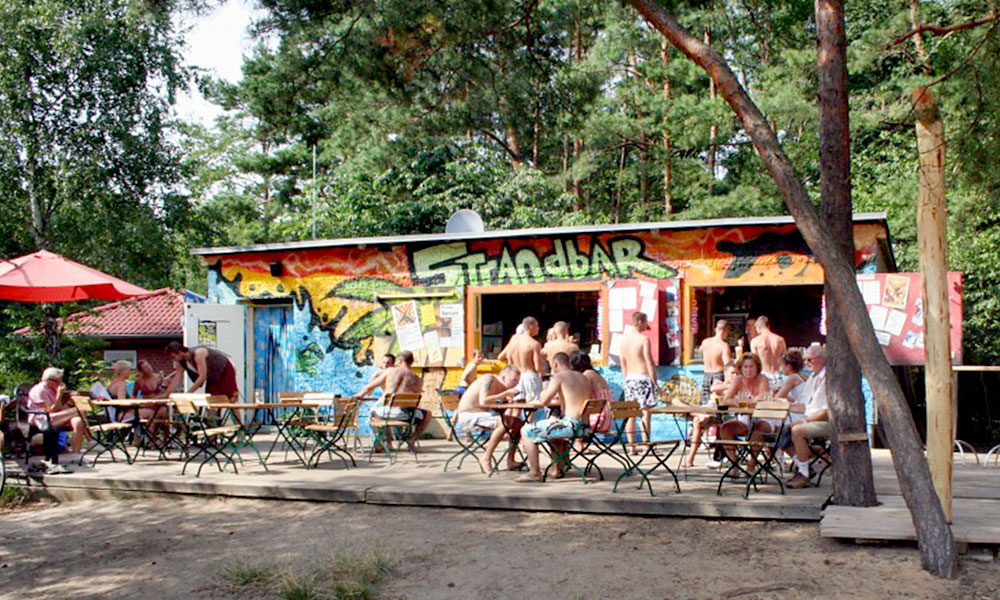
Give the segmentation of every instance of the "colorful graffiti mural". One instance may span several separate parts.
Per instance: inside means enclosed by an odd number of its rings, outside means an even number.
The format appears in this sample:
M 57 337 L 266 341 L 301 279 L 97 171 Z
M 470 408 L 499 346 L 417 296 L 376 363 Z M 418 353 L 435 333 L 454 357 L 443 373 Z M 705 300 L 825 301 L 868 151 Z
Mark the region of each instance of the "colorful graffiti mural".
M 289 298 L 293 304 L 291 342 L 295 355 L 293 369 L 296 388 L 354 393 L 369 376 L 371 364 L 386 351 L 414 350 L 418 365 L 456 367 L 465 357 L 465 303 L 467 286 L 498 286 L 587 281 L 607 282 L 638 279 L 682 281 L 690 285 L 774 285 L 823 282 L 823 274 L 794 225 L 784 224 L 591 234 L 503 238 L 440 243 L 365 245 L 280 251 L 252 252 L 208 257 L 210 301 L 231 303 L 244 299 Z M 886 234 L 881 223 L 855 224 L 857 264 L 871 262 Z

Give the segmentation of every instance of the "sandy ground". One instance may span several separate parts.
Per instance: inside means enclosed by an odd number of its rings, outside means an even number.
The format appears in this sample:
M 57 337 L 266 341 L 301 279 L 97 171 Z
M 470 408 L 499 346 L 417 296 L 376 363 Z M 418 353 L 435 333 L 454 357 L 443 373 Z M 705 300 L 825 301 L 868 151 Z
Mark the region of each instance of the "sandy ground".
M 911 546 L 860 546 L 818 538 L 818 524 L 805 524 L 602 516 L 242 500 L 172 499 L 70 502 L 0 514 L 0 598 L 236 598 L 220 584 L 222 571 L 237 562 L 262 566 L 309 562 L 320 553 L 349 544 L 381 543 L 392 547 L 401 559 L 379 592 L 380 599 L 604 598 L 624 599 L 777 598 L 933 598 L 1000 599 L 1000 563 L 964 560 L 960 578 L 940 581 L 920 569 L 918 552 Z

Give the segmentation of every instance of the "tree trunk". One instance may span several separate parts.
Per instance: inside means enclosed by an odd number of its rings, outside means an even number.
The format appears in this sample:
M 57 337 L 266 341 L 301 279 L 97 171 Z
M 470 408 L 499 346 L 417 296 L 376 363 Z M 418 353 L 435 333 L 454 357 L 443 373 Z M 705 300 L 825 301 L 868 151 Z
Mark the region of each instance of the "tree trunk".
M 948 299 L 945 176 L 945 140 L 935 96 L 927 88 L 917 87 L 913 94 L 915 109 L 918 153 L 920 161 L 919 192 L 917 211 L 917 232 L 922 280 L 922 295 L 925 314 L 925 354 L 926 358 L 925 379 L 927 422 L 927 457 L 936 491 L 946 514 L 951 521 L 952 487 L 952 464 L 954 441 L 954 407 L 953 403 L 950 336 L 950 320 Z
M 828 232 L 825 222 L 820 218 L 776 135 L 721 56 L 682 28 L 664 7 L 653 0 L 630 0 L 631 4 L 679 50 L 708 73 L 717 83 L 719 91 L 735 113 L 782 194 L 801 234 L 824 269 L 826 278 L 830 282 L 831 300 L 839 304 L 844 320 L 841 324 L 830 323 L 831 327 L 842 326 L 879 402 L 879 408 L 886 431 L 902 493 L 910 512 L 917 535 L 924 567 L 937 576 L 953 577 L 957 574 L 958 562 L 953 536 L 934 490 L 917 430 L 896 378 L 879 346 L 856 281 L 853 267 L 843 259 L 840 247 Z
M 716 140 L 718 133 L 718 125 L 713 121 L 710 127 L 709 144 L 707 155 L 707 169 L 709 175 L 707 189 L 707 195 L 710 199 L 713 195 L 716 167 Z M 713 104 L 717 98 L 717 89 L 714 79 L 710 78 L 709 90 L 710 98 Z M 706 46 L 711 46 L 712 39 L 710 27 L 706 27 L 704 35 Z
M 579 65 L 583 59 L 583 47 L 582 26 L 578 18 L 576 22 L 573 38 L 573 60 L 575 65 Z M 579 212 L 582 208 L 582 189 L 578 171 L 575 167 L 572 180 L 573 208 L 574 212 Z M 583 145 L 583 140 L 578 137 L 574 136 L 573 141 L 573 156 L 574 168 L 582 153 Z
M 670 45 L 664 39 L 661 43 L 661 61 L 664 71 L 663 92 L 665 103 L 663 119 L 664 125 L 662 133 L 662 141 L 664 150 L 663 169 L 663 192 L 664 214 L 669 215 L 673 213 L 671 136 L 669 125 L 669 117 L 671 94 L 671 83 L 668 71 Z
M 830 233 L 839 247 L 842 259 L 853 264 L 854 250 L 850 166 L 849 112 L 843 0 L 816 0 L 815 7 L 818 41 L 818 100 L 820 131 L 820 156 L 822 209 Z M 864 404 L 860 384 L 860 367 L 850 349 L 850 343 L 840 325 L 846 316 L 838 302 L 829 302 L 827 306 L 827 392 L 832 434 L 834 504 L 855 506 L 875 506 L 876 500 L 869 447 L 867 442 Z M 828 299 L 833 297 L 827 281 L 825 292 Z

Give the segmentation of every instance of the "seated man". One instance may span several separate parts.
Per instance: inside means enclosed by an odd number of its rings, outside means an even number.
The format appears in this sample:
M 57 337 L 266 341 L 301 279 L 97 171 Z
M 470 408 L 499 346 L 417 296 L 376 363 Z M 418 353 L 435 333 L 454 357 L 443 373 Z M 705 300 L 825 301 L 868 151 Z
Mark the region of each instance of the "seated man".
M 31 388 L 28 394 L 27 406 L 28 414 L 28 424 L 43 432 L 45 461 L 42 463 L 49 473 L 66 473 L 65 467 L 58 465 L 58 430 L 69 428 L 73 431 L 71 445 L 73 453 L 79 453 L 84 436 L 87 432 L 83 419 L 76 408 L 62 408 L 61 399 L 66 390 L 62 380 L 64 370 L 53 367 L 44 369 L 41 381 Z
M 552 362 L 554 371 L 548 385 L 543 391 L 539 399 L 541 406 L 560 409 L 562 416 L 556 417 L 549 417 L 524 426 L 522 430 L 521 443 L 529 462 L 529 474 L 518 478 L 517 482 L 541 482 L 542 478 L 539 462 L 539 444 L 550 442 L 558 453 L 566 452 L 566 442 L 561 440 L 574 437 L 582 431 L 584 426 L 582 416 L 586 401 L 592 397 L 593 393 L 591 383 L 585 375 L 571 369 L 569 357 L 561 352 L 555 355 Z M 551 476 L 558 477 L 563 473 L 562 465 L 557 464 Z
M 456 431 L 464 430 L 468 432 L 475 428 L 494 431 L 484 448 L 484 455 L 478 459 L 482 468 L 488 474 L 492 469 L 492 455 L 498 444 L 506 437 L 508 431 L 516 438 L 524 422 L 515 415 L 503 416 L 506 421 L 506 427 L 499 427 L 501 416 L 483 407 L 483 405 L 496 400 L 503 394 L 516 386 L 520 376 L 519 370 L 514 365 L 508 365 L 497 375 L 488 374 L 476 379 L 463 394 L 454 416 Z M 513 453 L 509 453 L 507 460 L 508 469 L 513 470 L 518 468 Z
M 409 351 L 402 351 L 395 366 L 385 368 L 374 376 L 371 381 L 354 397 L 361 399 L 367 396 L 377 387 L 382 387 L 384 395 L 382 399 L 371 408 L 370 415 L 376 417 L 389 420 L 402 420 L 414 423 L 410 436 L 407 442 L 412 450 L 413 443 L 428 425 L 430 421 L 430 412 L 422 409 L 400 409 L 387 406 L 384 398 L 389 395 L 398 393 L 421 394 L 423 387 L 422 379 L 412 370 L 413 354 Z M 390 448 L 392 440 L 386 440 Z
M 796 473 L 786 484 L 791 489 L 800 489 L 808 487 L 811 481 L 811 474 L 809 470 L 809 463 L 813 456 L 809 443 L 810 439 L 830 438 L 830 425 L 828 420 L 827 399 L 826 395 L 825 348 L 819 344 L 812 344 L 805 352 L 805 362 L 812 372 L 806 383 L 806 387 L 801 396 L 805 401 L 803 405 L 792 404 L 793 409 L 803 407 L 802 419 L 790 427 L 790 442 L 782 443 L 783 447 L 794 446 L 795 454 L 793 461 Z

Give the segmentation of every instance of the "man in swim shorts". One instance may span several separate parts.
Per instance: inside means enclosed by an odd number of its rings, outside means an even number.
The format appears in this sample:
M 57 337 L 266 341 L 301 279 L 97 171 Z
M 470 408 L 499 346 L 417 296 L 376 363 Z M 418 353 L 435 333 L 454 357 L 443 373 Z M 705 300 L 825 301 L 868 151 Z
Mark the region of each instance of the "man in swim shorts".
M 524 332 L 514 334 L 505 348 L 499 353 L 497 358 L 517 367 L 521 374 L 514 397 L 514 401 L 532 402 L 536 401 L 542 389 L 541 373 L 544 367 L 541 352 L 542 344 L 535 338 L 539 331 L 539 323 L 534 317 L 528 316 L 523 319 L 522 324 Z
M 560 409 L 562 417 L 550 417 L 522 427 L 521 444 L 528 459 L 529 473 L 516 480 L 520 482 L 539 482 L 543 479 L 539 461 L 539 444 L 549 442 L 557 453 L 565 453 L 567 441 L 561 441 L 578 435 L 583 429 L 582 415 L 586 402 L 592 395 L 593 391 L 589 380 L 581 373 L 573 370 L 570 366 L 569 356 L 564 353 L 557 353 L 553 358 L 553 374 L 539 399 L 539 404 L 546 407 Z M 561 465 L 553 465 L 555 473 L 550 476 L 557 477 L 561 476 L 562 470 Z
M 701 344 L 700 348 L 703 359 L 704 371 L 702 382 L 701 403 L 706 404 L 711 400 L 711 387 L 715 382 L 724 380 L 724 365 L 730 361 L 730 348 L 726 337 L 730 331 L 729 323 L 723 319 L 719 319 L 716 324 L 714 336 L 706 338 Z
M 623 339 L 620 352 L 621 369 L 624 377 L 624 396 L 626 401 L 634 401 L 638 403 L 642 413 L 643 439 L 649 440 L 651 415 L 650 410 L 657 405 L 658 387 L 656 377 L 656 366 L 652 358 L 650 339 L 643 333 L 651 328 L 644 312 L 637 312 L 632 315 L 633 329 Z M 632 454 L 637 454 L 635 443 L 635 422 L 631 418 L 626 425 L 626 435 Z

